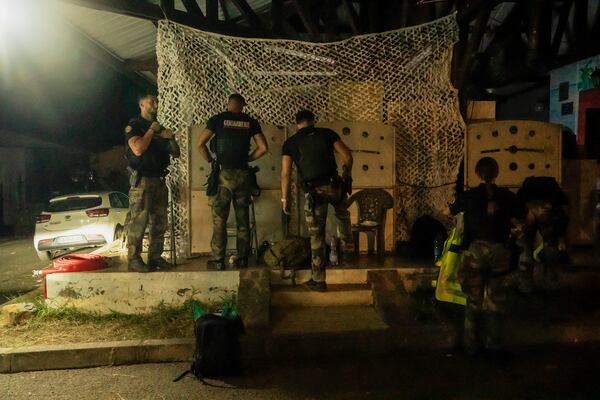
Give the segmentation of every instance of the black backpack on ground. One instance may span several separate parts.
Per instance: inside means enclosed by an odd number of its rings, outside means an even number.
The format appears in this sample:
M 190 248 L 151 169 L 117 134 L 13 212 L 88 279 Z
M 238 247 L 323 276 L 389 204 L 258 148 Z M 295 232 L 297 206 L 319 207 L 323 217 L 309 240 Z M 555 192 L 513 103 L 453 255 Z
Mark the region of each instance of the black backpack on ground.
M 203 378 L 233 376 L 240 375 L 242 371 L 239 335 L 245 332 L 242 320 L 238 317 L 231 319 L 215 314 L 206 314 L 195 320 L 195 329 L 196 345 L 190 369 L 182 374 L 173 381 L 175 382 L 181 379 L 190 372 L 203 382 Z

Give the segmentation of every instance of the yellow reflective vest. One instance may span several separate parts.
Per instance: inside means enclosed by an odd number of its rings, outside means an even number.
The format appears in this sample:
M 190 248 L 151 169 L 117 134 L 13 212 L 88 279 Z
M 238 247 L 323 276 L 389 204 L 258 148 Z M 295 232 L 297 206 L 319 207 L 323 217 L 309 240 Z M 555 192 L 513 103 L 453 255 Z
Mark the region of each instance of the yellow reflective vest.
M 455 303 L 461 305 L 466 305 L 466 296 L 462 291 L 458 278 L 458 271 L 461 265 L 462 259 L 462 248 L 461 248 L 463 236 L 462 217 L 457 218 L 457 226 L 453 228 L 448 238 L 444 244 L 442 255 L 437 261 L 436 266 L 440 267 L 438 279 L 436 285 L 435 296 L 437 300 L 442 301 Z

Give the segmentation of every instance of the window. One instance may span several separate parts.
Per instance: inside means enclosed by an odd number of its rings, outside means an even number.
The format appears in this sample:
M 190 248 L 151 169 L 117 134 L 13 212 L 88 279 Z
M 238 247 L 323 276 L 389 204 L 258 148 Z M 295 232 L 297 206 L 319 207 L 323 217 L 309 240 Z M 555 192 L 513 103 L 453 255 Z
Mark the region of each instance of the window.
M 124 208 L 122 204 L 121 200 L 117 193 L 110 193 L 109 196 L 110 204 L 111 208 Z
M 123 208 L 129 208 L 129 200 L 128 196 L 122 193 L 117 193 L 117 196 L 121 199 L 121 203 L 123 206 Z
M 567 103 L 563 103 L 561 106 L 561 115 L 569 115 L 573 114 L 573 102 L 569 102 Z
M 569 97 L 569 83 L 568 81 L 564 81 L 559 84 L 559 101 L 564 101 L 568 99 Z
M 70 211 L 83 210 L 99 206 L 102 204 L 102 199 L 99 197 L 70 197 L 61 199 L 52 201 L 51 200 L 47 208 L 49 212 L 63 212 Z

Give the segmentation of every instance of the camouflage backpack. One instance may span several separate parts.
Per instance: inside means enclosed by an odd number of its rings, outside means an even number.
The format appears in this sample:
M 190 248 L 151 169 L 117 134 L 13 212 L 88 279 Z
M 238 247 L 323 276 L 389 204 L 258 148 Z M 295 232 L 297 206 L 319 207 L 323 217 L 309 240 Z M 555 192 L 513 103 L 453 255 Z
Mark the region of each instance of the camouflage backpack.
M 296 269 L 309 268 L 310 266 L 311 255 L 310 240 L 311 239 L 297 236 L 291 236 L 269 246 L 262 257 L 266 265 L 274 268 L 279 267 L 281 271 L 281 279 L 291 279 L 293 284 L 295 284 L 295 273 Z M 289 274 L 285 274 L 286 269 L 290 270 Z

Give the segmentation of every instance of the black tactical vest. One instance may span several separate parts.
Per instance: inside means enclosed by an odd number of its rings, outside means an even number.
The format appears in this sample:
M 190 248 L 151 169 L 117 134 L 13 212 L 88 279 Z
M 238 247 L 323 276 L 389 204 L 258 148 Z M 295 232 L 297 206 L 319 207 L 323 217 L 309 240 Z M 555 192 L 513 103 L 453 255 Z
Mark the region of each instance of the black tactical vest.
M 144 153 L 140 156 L 135 155 L 129 146 L 128 141 L 131 136 L 126 134 L 126 138 L 125 142 L 126 148 L 126 157 L 130 167 L 138 171 L 141 176 L 152 177 L 161 177 L 167 174 L 167 167 L 170 165 L 170 155 L 168 149 L 168 139 L 165 139 L 155 134 L 150 144 Z M 130 120 L 128 125 L 132 127 L 132 133 L 136 133 L 143 137 L 152 123 L 140 117 L 135 117 Z
M 324 135 L 320 134 L 319 128 L 313 128 L 313 130 L 304 135 L 298 136 L 296 143 L 297 145 L 299 158 L 296 162 L 303 182 L 309 182 L 317 180 L 329 178 L 337 174 L 337 166 L 332 145 Z
M 253 119 L 244 113 L 237 114 L 229 112 L 225 112 L 215 116 L 215 126 L 213 128 L 215 133 L 214 142 L 214 150 L 223 169 L 244 169 L 248 168 L 250 145 L 252 134 L 260 133 L 260 128 L 257 123 L 255 124 Z

